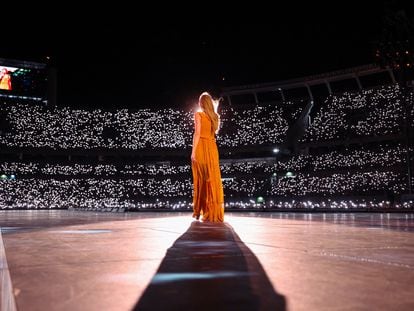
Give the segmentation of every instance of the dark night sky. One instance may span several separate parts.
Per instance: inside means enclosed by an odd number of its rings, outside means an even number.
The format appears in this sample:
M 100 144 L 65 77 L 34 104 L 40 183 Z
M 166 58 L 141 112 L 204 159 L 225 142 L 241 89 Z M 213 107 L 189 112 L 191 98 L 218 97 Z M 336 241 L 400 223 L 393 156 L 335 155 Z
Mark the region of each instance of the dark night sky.
M 58 70 L 58 104 L 82 107 L 134 107 L 186 106 L 194 102 L 200 92 L 206 90 L 218 95 L 220 87 L 251 83 L 269 82 L 373 63 L 373 42 L 381 32 L 386 3 L 395 1 L 332 1 L 320 2 L 325 9 L 318 8 L 316 3 L 305 5 L 295 2 L 282 5 L 278 1 L 261 6 L 237 6 L 238 10 L 211 5 L 208 9 L 185 7 L 167 8 L 160 2 L 150 9 L 126 7 L 119 4 L 87 11 L 73 5 L 69 7 L 49 8 L 54 13 L 21 13 L 8 17 L 7 21 L 11 27 L 6 36 L 2 30 L 2 43 L 0 47 L 0 57 L 38 61 L 45 61 L 47 55 Z M 408 1 L 398 1 L 398 7 L 408 6 Z M 412 13 L 406 7 L 407 15 Z

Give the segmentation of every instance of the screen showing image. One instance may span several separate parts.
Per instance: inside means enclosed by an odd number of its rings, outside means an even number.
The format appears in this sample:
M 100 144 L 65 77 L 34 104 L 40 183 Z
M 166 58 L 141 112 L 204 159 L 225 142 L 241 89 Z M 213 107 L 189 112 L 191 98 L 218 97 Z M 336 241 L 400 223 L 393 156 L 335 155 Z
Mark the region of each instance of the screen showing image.
M 11 76 L 14 71 L 16 71 L 17 68 L 12 67 L 8 67 L 0 66 L 0 89 L 4 90 L 8 90 L 11 91 L 12 89 Z
M 47 74 L 45 69 L 29 68 L 0 65 L 0 93 L 14 95 L 26 96 L 41 97 L 45 96 L 47 87 Z

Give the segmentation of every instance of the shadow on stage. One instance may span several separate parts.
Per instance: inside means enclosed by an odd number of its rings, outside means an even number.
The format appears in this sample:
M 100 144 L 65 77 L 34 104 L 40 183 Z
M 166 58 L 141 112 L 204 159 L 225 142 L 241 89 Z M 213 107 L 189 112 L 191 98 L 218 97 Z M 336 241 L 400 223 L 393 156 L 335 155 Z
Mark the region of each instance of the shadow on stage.
M 146 310 L 207 310 L 211 311 L 228 310 L 286 310 L 286 301 L 284 297 L 276 292 L 259 261 L 253 253 L 240 239 L 232 227 L 227 223 L 206 223 L 194 221 L 186 232 L 176 240 L 168 250 L 156 273 L 133 310 L 137 311 Z

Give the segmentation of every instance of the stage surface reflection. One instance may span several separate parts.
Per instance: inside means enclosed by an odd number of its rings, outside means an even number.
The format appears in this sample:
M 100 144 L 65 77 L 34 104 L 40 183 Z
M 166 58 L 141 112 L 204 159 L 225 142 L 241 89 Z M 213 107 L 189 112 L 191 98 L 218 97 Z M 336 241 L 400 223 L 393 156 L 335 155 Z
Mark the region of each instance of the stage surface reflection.
M 195 306 L 201 310 L 414 310 L 414 214 L 396 213 L 226 213 L 224 225 L 194 222 L 190 213 L 102 213 L 67 211 L 0 211 L 0 270 L 1 308 L 9 310 L 190 310 Z

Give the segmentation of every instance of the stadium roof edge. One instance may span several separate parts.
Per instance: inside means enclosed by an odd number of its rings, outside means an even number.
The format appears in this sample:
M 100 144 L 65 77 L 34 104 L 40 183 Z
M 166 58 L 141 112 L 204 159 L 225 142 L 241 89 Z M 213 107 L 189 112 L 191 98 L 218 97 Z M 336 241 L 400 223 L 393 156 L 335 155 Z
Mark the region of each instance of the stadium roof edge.
M 378 73 L 388 70 L 374 64 L 365 65 L 319 74 L 286 80 L 264 83 L 242 85 L 222 88 L 222 95 L 234 95 L 254 91 L 269 91 L 281 89 L 289 89 L 325 83 L 328 81 L 334 81 L 352 78 L 356 75 L 360 76 Z

